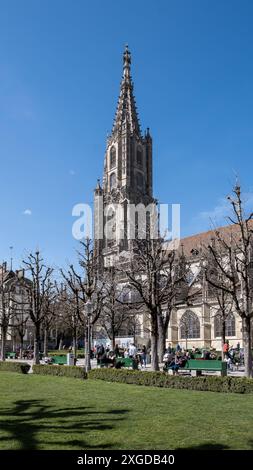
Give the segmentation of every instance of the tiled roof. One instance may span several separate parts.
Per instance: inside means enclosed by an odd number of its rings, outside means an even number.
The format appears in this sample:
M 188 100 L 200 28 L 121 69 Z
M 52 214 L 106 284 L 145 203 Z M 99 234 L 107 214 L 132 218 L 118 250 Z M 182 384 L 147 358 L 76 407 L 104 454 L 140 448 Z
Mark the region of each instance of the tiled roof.
M 230 225 L 225 226 L 221 227 L 194 235 L 188 237 L 182 238 L 180 242 L 180 246 L 183 247 L 184 254 L 188 257 L 193 256 L 197 256 L 201 251 L 201 249 L 207 246 L 211 243 L 213 237 L 215 239 L 215 231 L 218 231 L 223 239 L 229 241 L 231 236 L 235 239 L 239 240 L 240 234 L 241 234 L 239 225 Z M 253 229 L 253 221 L 251 221 L 252 227 Z

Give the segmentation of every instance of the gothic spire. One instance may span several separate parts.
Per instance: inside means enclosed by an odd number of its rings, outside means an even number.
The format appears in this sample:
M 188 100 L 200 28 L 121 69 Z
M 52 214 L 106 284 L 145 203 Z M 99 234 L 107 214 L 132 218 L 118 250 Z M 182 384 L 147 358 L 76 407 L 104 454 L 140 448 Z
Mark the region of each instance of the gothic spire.
M 123 75 L 120 88 L 120 93 L 115 117 L 112 132 L 112 134 L 122 130 L 125 126 L 129 129 L 131 133 L 135 133 L 141 138 L 141 133 L 136 106 L 135 99 L 133 93 L 133 84 L 131 76 L 131 54 L 128 48 L 128 45 L 126 45 L 123 55 Z

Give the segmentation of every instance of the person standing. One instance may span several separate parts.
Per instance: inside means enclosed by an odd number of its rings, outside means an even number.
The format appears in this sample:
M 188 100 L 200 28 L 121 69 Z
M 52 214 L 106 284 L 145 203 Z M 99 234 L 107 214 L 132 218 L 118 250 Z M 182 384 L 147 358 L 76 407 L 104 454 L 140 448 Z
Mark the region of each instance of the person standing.
M 224 343 L 223 347 L 223 351 L 225 359 L 226 358 L 230 357 L 229 356 L 228 351 L 229 353 L 229 344 L 228 340 Z
M 131 343 L 129 347 L 129 357 L 131 358 L 135 358 L 137 349 L 136 348 L 134 344 L 135 343 Z
M 129 356 L 129 354 L 128 349 L 125 349 L 124 352 L 124 358 L 128 358 Z
M 115 357 L 119 357 L 120 356 L 120 352 L 118 344 L 116 344 L 114 351 Z
M 142 367 L 146 368 L 147 360 L 147 350 L 145 345 L 143 345 L 141 351 L 141 363 Z

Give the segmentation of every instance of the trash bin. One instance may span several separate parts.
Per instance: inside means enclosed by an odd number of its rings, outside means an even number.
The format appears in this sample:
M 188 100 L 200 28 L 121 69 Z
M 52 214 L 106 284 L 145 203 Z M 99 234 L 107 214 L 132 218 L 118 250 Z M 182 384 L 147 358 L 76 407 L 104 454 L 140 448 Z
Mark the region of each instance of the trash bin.
M 72 366 L 76 365 L 75 364 L 74 355 L 73 353 L 68 353 L 67 356 L 67 365 Z

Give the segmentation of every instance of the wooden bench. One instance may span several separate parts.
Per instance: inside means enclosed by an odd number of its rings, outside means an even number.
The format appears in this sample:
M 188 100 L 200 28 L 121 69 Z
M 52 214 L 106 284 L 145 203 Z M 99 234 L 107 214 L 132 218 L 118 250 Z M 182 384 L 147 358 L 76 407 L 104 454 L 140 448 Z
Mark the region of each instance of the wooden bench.
M 195 372 L 191 374 L 194 375 L 201 375 L 202 371 L 219 371 L 221 376 L 226 376 L 227 374 L 227 362 L 224 361 L 214 360 L 189 359 L 186 363 L 185 366 L 180 368 L 179 370 L 181 370 Z

